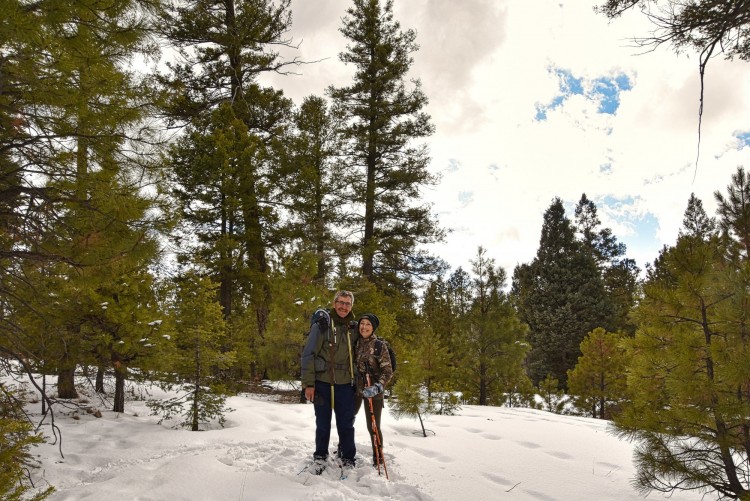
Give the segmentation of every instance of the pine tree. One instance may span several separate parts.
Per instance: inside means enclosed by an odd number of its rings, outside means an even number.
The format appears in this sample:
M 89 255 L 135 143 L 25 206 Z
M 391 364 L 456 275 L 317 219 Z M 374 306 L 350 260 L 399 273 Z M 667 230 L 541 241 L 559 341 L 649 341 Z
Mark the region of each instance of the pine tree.
M 567 387 L 567 371 L 573 367 L 580 354 L 580 344 L 586 334 L 597 327 L 607 327 L 612 321 L 612 310 L 596 260 L 575 238 L 574 227 L 566 216 L 562 201 L 556 197 L 544 215 L 544 221 L 537 255 L 531 263 L 517 266 L 513 277 L 512 294 L 521 319 L 530 327 L 528 338 L 531 348 L 528 359 L 528 370 L 533 382 L 537 383 L 549 374 L 560 381 L 563 387 Z
M 584 192 L 575 209 L 575 228 L 577 232 L 578 240 L 582 245 L 584 252 L 588 252 L 595 261 L 600 272 L 606 291 L 606 299 L 612 312 L 612 318 L 608 321 L 612 329 L 632 334 L 635 328 L 629 320 L 629 314 L 635 303 L 638 277 L 640 271 L 633 260 L 625 257 L 626 245 L 617 241 L 610 228 L 602 228 L 595 203 L 589 199 Z
M 158 141 L 144 119 L 150 92 L 126 67 L 134 58 L 154 53 L 149 43 L 148 13 L 153 3 L 113 0 L 93 6 L 86 2 L 36 3 L 25 8 L 12 9 L 13 40 L 1 42 L 20 58 L 11 68 L 11 86 L 21 97 L 12 101 L 17 117 L 10 157 L 18 165 L 34 165 L 34 172 L 24 170 L 13 179 L 16 208 L 31 216 L 15 227 L 17 248 L 34 251 L 17 254 L 13 273 L 27 273 L 33 280 L 14 280 L 16 287 L 10 295 L 16 311 L 24 321 L 32 317 L 44 333 L 32 332 L 28 323 L 21 325 L 27 340 L 54 333 L 57 338 L 45 348 L 45 364 L 58 372 L 58 394 L 63 397 L 76 396 L 73 377 L 76 364 L 88 361 L 84 344 L 91 341 L 85 332 L 87 323 L 83 313 L 74 310 L 71 317 L 51 311 L 68 299 L 61 291 L 78 292 L 104 286 L 111 279 L 110 268 L 116 263 L 129 262 L 124 267 L 144 269 L 155 256 L 154 234 L 158 223 L 148 215 L 155 201 L 146 199 L 140 189 L 153 181 L 151 145 Z M 51 306 L 44 303 L 52 294 L 61 299 Z M 26 349 L 42 348 L 26 344 Z
M 419 191 L 437 181 L 428 170 L 427 148 L 414 142 L 431 134 L 434 128 L 423 108 L 428 103 L 418 80 L 414 80 L 412 89 L 407 87 L 404 81 L 413 61 L 412 54 L 418 49 L 414 30 L 402 31 L 399 23 L 393 19 L 393 0 L 354 0 L 354 5 L 348 9 L 341 31 L 350 43 L 340 57 L 341 61 L 354 66 L 354 83 L 349 87 L 329 88 L 329 93 L 345 118 L 343 132 L 346 143 L 346 162 L 352 188 L 351 199 L 364 210 L 351 219 L 352 227 L 362 234 L 360 248 L 363 275 L 381 288 L 395 290 L 407 295 L 411 294 L 413 277 L 424 277 L 441 270 L 442 263 L 421 249 L 420 245 L 442 240 L 442 234 L 430 212 L 430 206 L 419 203 Z
M 397 401 L 391 406 L 391 412 L 396 419 L 403 417 L 416 418 L 419 420 L 421 432 L 424 438 L 428 436 L 424 423 L 425 418 L 435 412 L 435 405 L 432 399 L 425 398 L 421 391 L 420 378 L 414 374 L 408 369 L 404 369 L 399 376 L 399 379 L 394 388 L 394 392 L 398 397 Z
M 461 266 L 450 275 L 446 285 L 446 290 L 450 307 L 456 317 L 462 320 L 470 311 L 473 300 L 473 286 L 471 276 Z
M 523 371 L 519 376 L 514 385 L 508 388 L 507 393 L 507 398 L 505 404 L 508 407 L 539 408 L 539 405 L 536 400 L 537 391 L 530 379 Z
M 429 283 L 424 293 L 421 306 L 421 316 L 437 338 L 442 344 L 448 347 L 449 351 L 453 351 L 451 344 L 457 328 L 457 317 L 454 313 L 455 308 L 452 303 L 448 285 L 440 276 Z
M 455 340 L 462 350 L 456 352 L 460 383 L 459 389 L 469 401 L 482 405 L 501 405 L 505 401 L 508 391 L 516 386 L 520 380 L 526 377 L 523 371 L 522 364 L 528 348 L 525 338 L 526 328 L 518 319 L 507 296 L 503 291 L 506 275 L 503 269 L 495 266 L 495 259 L 487 258 L 485 248 L 479 247 L 475 258 L 472 262 L 473 281 L 472 288 L 473 298 L 471 310 L 467 316 L 461 319 L 466 328 L 459 332 L 460 339 Z
M 36 489 L 29 481 L 28 471 L 39 466 L 38 462 L 31 452 L 31 448 L 43 442 L 44 438 L 42 434 L 36 432 L 24 410 L 25 399 L 23 394 L 15 389 L 7 387 L 5 383 L 0 383 L 0 495 L 3 499 L 39 501 L 45 499 L 54 492 L 54 488 L 50 486 L 43 490 Z M 37 494 L 31 494 L 35 490 Z
M 273 299 L 270 311 L 268 328 L 262 343 L 258 343 L 258 351 L 251 355 L 257 357 L 257 364 L 264 369 L 266 377 L 291 381 L 299 380 L 301 351 L 311 328 L 310 319 L 315 310 L 320 307 L 328 307 L 330 291 L 317 280 L 318 262 L 314 254 L 300 253 L 291 253 L 287 255 L 278 252 L 278 256 L 270 281 Z M 357 294 L 356 307 L 360 304 L 360 298 Z
M 404 416 L 419 419 L 422 434 L 425 438 L 428 432 L 424 424 L 425 418 L 432 414 L 452 415 L 461 408 L 453 386 L 453 369 L 449 362 L 450 358 L 446 347 L 433 337 L 430 328 L 422 323 L 422 329 L 411 343 L 402 345 L 398 350 L 399 356 L 397 380 L 393 388 L 394 399 L 391 403 L 391 411 L 397 419 Z
M 605 331 L 603 328 L 598 328 L 586 335 L 581 345 L 581 354 L 575 367 L 568 371 L 568 381 L 569 393 L 574 396 L 574 405 L 579 409 L 601 419 L 610 419 L 619 408 L 620 404 L 626 397 L 626 381 L 624 377 L 627 361 L 622 342 L 622 335 Z
M 345 227 L 351 216 L 348 181 L 345 176 L 340 175 L 340 153 L 342 145 L 339 129 L 339 119 L 333 111 L 329 109 L 324 99 L 317 96 L 307 96 L 294 116 L 295 133 L 288 141 L 284 165 L 292 219 L 291 228 L 294 238 L 299 241 L 301 251 L 313 253 L 317 258 L 316 280 L 322 284 L 331 283 L 334 270 L 333 261 L 336 256 L 349 254 L 349 246 L 346 241 L 346 236 L 338 229 Z
M 542 399 L 543 404 L 547 411 L 556 413 L 557 414 L 562 414 L 565 408 L 566 400 L 565 393 L 560 387 L 560 382 L 549 374 L 545 378 L 540 381 L 537 388 Z
M 450 414 L 454 412 L 457 404 L 451 392 L 454 388 L 455 380 L 455 369 L 446 343 L 442 342 L 428 326 L 424 326 L 422 330 L 413 343 L 403 345 L 405 350 L 399 362 L 399 367 L 409 366 L 409 370 L 415 373 L 411 377 L 418 377 L 421 383 L 420 389 L 431 412 L 439 414 Z M 401 377 L 400 369 L 397 377 Z M 395 394 L 400 398 L 399 393 Z
M 692 197 L 685 219 L 688 224 L 682 230 L 675 246 L 665 249 L 650 272 L 644 288 L 644 296 L 635 312 L 640 327 L 629 347 L 631 357 L 628 379 L 629 403 L 614 421 L 620 435 L 638 441 L 635 458 L 638 484 L 644 493 L 653 490 L 665 492 L 687 489 L 714 491 L 720 497 L 743 499 L 750 494 L 747 431 L 750 427 L 750 353 L 746 326 L 750 301 L 747 260 L 736 261 L 737 255 L 727 251 L 728 241 L 712 232 L 704 217 L 696 198 Z
M 213 376 L 215 371 L 229 368 L 235 361 L 235 352 L 226 349 L 227 331 L 220 306 L 216 301 L 216 285 L 193 270 L 184 274 L 179 281 L 173 313 L 174 327 L 173 349 L 168 352 L 162 368 L 165 388 L 176 390 L 179 395 L 163 400 L 151 399 L 148 403 L 154 415 L 161 414 L 161 421 L 179 416 L 184 419 L 174 426 L 189 428 L 193 431 L 199 431 L 201 425 L 216 419 L 222 427 L 225 421 L 224 414 L 228 410 L 225 406 L 227 389 Z
M 696 197 L 694 193 L 691 193 L 685 213 L 682 226 L 679 233 L 681 235 L 696 237 L 709 238 L 716 235 L 717 229 L 717 225 L 715 219 L 707 216 L 702 201 Z
M 285 36 L 291 25 L 290 0 L 272 1 L 221 0 L 201 1 L 191 0 L 170 5 L 164 12 L 161 28 L 164 35 L 178 50 L 178 58 L 168 63 L 168 73 L 159 78 L 165 93 L 165 110 L 171 123 L 177 126 L 187 124 L 185 135 L 172 155 L 174 194 L 182 209 L 185 226 L 183 236 L 196 235 L 198 241 L 183 240 L 183 244 L 194 254 L 186 259 L 208 264 L 220 285 L 220 299 L 225 319 L 230 320 L 237 309 L 249 302 L 257 335 L 262 338 L 266 329 L 271 298 L 270 294 L 268 257 L 269 249 L 280 244 L 278 201 L 284 198 L 284 182 L 280 178 L 280 139 L 284 137 L 291 120 L 291 102 L 279 91 L 259 84 L 259 74 L 269 71 L 284 71 L 284 67 L 296 61 L 283 61 L 273 47 L 292 45 Z
M 750 254 L 750 176 L 745 172 L 743 167 L 739 167 L 731 179 L 732 183 L 727 186 L 727 192 L 726 196 L 717 191 L 714 196 L 718 205 L 717 212 L 720 219 L 720 227 L 727 235 L 738 242 L 742 255 L 746 260 Z

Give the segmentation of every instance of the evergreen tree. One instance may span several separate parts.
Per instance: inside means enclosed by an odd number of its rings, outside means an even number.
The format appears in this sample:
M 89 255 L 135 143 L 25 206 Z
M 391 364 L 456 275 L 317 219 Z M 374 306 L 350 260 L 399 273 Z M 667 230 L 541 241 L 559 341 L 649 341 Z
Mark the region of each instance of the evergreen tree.
M 633 260 L 625 257 L 626 245 L 617 241 L 610 228 L 601 228 L 601 222 L 597 213 L 597 206 L 583 193 L 575 209 L 575 224 L 578 240 L 582 245 L 584 252 L 588 252 L 595 261 L 599 269 L 607 295 L 606 297 L 612 312 L 612 317 L 609 322 L 613 329 L 632 334 L 635 328 L 629 320 L 629 314 L 636 301 L 638 275 L 640 271 Z
M 619 243 L 609 228 L 600 228 L 601 222 L 598 216 L 596 204 L 583 193 L 575 209 L 575 227 L 580 236 L 580 241 L 585 249 L 593 256 L 599 266 L 603 268 L 610 263 L 616 260 L 625 254 L 625 244 Z
M 568 371 L 568 383 L 570 395 L 574 395 L 573 401 L 575 406 L 579 409 L 601 419 L 610 419 L 619 408 L 620 404 L 626 397 L 626 381 L 624 377 L 627 361 L 622 345 L 622 336 L 616 333 L 606 332 L 603 328 L 598 328 L 586 335 L 581 345 L 582 354 L 574 368 Z
M 680 236 L 686 236 L 708 238 L 716 235 L 717 229 L 717 225 L 715 219 L 708 216 L 705 211 L 701 200 L 692 192 L 684 215 L 682 227 L 679 233 Z
M 274 271 L 271 275 L 272 302 L 266 334 L 256 353 L 251 355 L 253 362 L 264 368 L 266 377 L 291 381 L 299 380 L 301 350 L 309 333 L 311 316 L 318 307 L 328 307 L 330 291 L 317 280 L 318 262 L 314 254 L 300 253 L 278 256 L 278 262 L 274 263 Z M 361 303 L 357 295 L 357 306 Z
M 717 212 L 720 219 L 720 227 L 727 235 L 738 243 L 743 258 L 747 259 L 750 254 L 750 176 L 745 172 L 743 167 L 739 167 L 731 179 L 732 183 L 727 186 L 727 192 L 726 196 L 717 191 L 714 195 L 718 205 Z
M 644 286 L 644 297 L 635 312 L 640 327 L 629 347 L 631 358 L 628 379 L 629 403 L 614 420 L 620 435 L 639 442 L 636 449 L 637 483 L 644 493 L 653 490 L 668 492 L 685 489 L 714 491 L 718 496 L 733 499 L 744 499 L 750 494 L 747 432 L 750 428 L 750 371 L 747 325 L 750 286 L 747 260 L 735 260 L 736 254 L 727 252 L 728 241 L 715 235 L 708 224 L 696 224 L 707 220 L 692 196 L 686 214 L 686 225 L 674 246 L 663 250 Z
M 425 409 L 429 409 L 431 413 L 444 414 L 449 414 L 455 411 L 456 402 L 450 392 L 454 389 L 455 379 L 455 371 L 447 345 L 440 340 L 428 326 L 422 324 L 422 329 L 414 342 L 403 346 L 405 351 L 399 350 L 400 355 L 398 377 L 400 382 L 402 372 L 400 368 L 408 366 L 408 388 L 417 389 L 425 402 Z M 401 396 L 400 391 L 406 387 L 397 385 L 395 393 L 399 400 Z M 415 381 L 419 382 L 419 386 L 410 386 Z
M 423 296 L 421 308 L 421 316 L 432 331 L 434 337 L 438 339 L 440 343 L 447 347 L 452 352 L 453 350 L 451 344 L 456 331 L 457 317 L 454 313 L 455 308 L 452 302 L 448 284 L 439 276 L 428 285 Z
M 200 431 L 200 425 L 218 418 L 219 424 L 223 425 L 227 389 L 213 376 L 217 370 L 227 369 L 235 362 L 235 352 L 226 349 L 227 331 L 220 306 L 216 301 L 216 285 L 193 270 L 181 277 L 177 291 L 173 314 L 174 320 L 174 346 L 164 361 L 163 368 L 166 388 L 178 390 L 178 395 L 165 400 L 150 400 L 148 404 L 154 415 L 161 414 L 161 421 L 179 416 L 184 419 L 175 425 L 189 428 L 193 431 Z
M 283 199 L 284 183 L 279 177 L 280 145 L 291 120 L 291 104 L 280 91 L 261 86 L 258 75 L 268 71 L 283 71 L 285 65 L 295 62 L 281 60 L 273 46 L 291 46 L 285 35 L 291 24 L 290 1 L 252 0 L 189 1 L 171 4 L 163 13 L 162 28 L 164 35 L 178 50 L 178 59 L 167 64 L 169 72 L 159 78 L 165 93 L 165 110 L 172 125 L 188 124 L 185 136 L 172 154 L 174 194 L 181 207 L 185 225 L 183 236 L 195 235 L 197 241 L 184 240 L 186 247 L 195 244 L 190 260 L 208 265 L 220 286 L 220 301 L 225 319 L 231 320 L 235 309 L 249 303 L 258 336 L 262 338 L 266 330 L 271 299 L 270 294 L 268 257 L 269 249 L 280 244 L 278 202 Z
M 530 328 L 528 339 L 532 347 L 527 360 L 529 375 L 536 384 L 549 374 L 567 388 L 567 370 L 571 369 L 580 355 L 580 345 L 586 333 L 600 326 L 607 327 L 612 321 L 612 310 L 596 260 L 575 238 L 574 227 L 566 216 L 562 202 L 556 197 L 545 213 L 539 248 L 532 263 L 517 266 L 514 272 L 512 292 L 520 317 Z
M 428 170 L 427 148 L 414 142 L 433 133 L 433 127 L 423 108 L 428 102 L 417 79 L 409 89 L 404 81 L 412 63 L 412 54 L 418 49 L 414 30 L 402 31 L 399 23 L 393 19 L 393 0 L 354 0 L 354 5 L 348 9 L 341 31 L 350 43 L 340 57 L 341 61 L 354 66 L 354 83 L 349 87 L 329 88 L 329 94 L 346 118 L 342 128 L 346 145 L 346 162 L 352 189 L 351 200 L 364 209 L 351 220 L 352 227 L 362 234 L 360 247 L 363 275 L 381 288 L 394 290 L 411 297 L 413 277 L 426 277 L 440 270 L 443 264 L 418 246 L 442 240 L 442 233 L 430 213 L 430 206 L 419 203 L 420 190 L 436 182 L 435 178 Z
M 528 376 L 524 373 L 520 373 L 518 378 L 513 386 L 509 387 L 507 391 L 507 398 L 505 404 L 508 407 L 512 407 L 539 408 L 539 404 L 536 401 L 536 389 Z
M 473 300 L 473 286 L 471 276 L 461 266 L 450 275 L 446 285 L 446 291 L 448 296 L 448 300 L 451 310 L 455 316 L 461 320 L 469 313 Z
M 462 348 L 456 352 L 459 374 L 459 389 L 469 401 L 482 405 L 499 405 L 505 402 L 508 391 L 516 387 L 519 381 L 525 378 L 522 365 L 528 346 L 525 341 L 526 327 L 519 322 L 507 296 L 502 290 L 505 284 L 506 276 L 504 269 L 495 266 L 494 259 L 487 258 L 485 249 L 479 247 L 476 258 L 472 262 L 473 282 L 472 286 L 473 302 L 469 314 L 462 320 L 466 327 L 463 331 L 459 331 L 457 345 Z
M 149 89 L 126 67 L 137 57 L 154 53 L 149 38 L 148 13 L 153 4 L 147 1 L 113 0 L 92 6 L 88 2 L 70 1 L 64 6 L 43 1 L 23 8 L 14 2 L 10 24 L 13 39 L 3 39 L 3 53 L 20 57 L 11 67 L 10 87 L 22 97 L 10 100 L 17 118 L 9 148 L 11 163 L 30 166 L 9 177 L 16 212 L 25 211 L 30 217 L 22 221 L 11 217 L 16 237 L 13 247 L 33 252 L 14 254 L 18 259 L 10 268 L 17 277 L 26 272 L 31 279 L 8 281 L 17 287 L 9 292 L 14 311 L 23 319 L 43 315 L 35 323 L 59 338 L 45 348 L 47 367 L 58 372 L 58 394 L 63 397 L 76 397 L 73 375 L 76 365 L 89 357 L 85 313 L 74 309 L 72 317 L 51 313 L 44 299 L 55 293 L 61 300 L 49 308 L 54 309 L 68 299 L 59 290 L 77 291 L 105 287 L 111 278 L 110 269 L 114 263 L 128 262 L 124 267 L 144 269 L 155 256 L 154 233 L 158 223 L 152 219 L 154 201 L 146 199 L 140 190 L 153 181 L 151 147 L 157 140 L 146 122 L 145 112 L 149 103 Z M 30 331 L 32 324 L 19 323 L 26 340 L 41 337 Z M 47 289 L 54 282 L 60 290 Z M 26 344 L 26 350 L 40 347 Z
M 424 423 L 425 418 L 431 414 L 451 415 L 460 410 L 459 398 L 454 391 L 453 369 L 450 363 L 450 357 L 446 348 L 426 324 L 420 323 L 421 328 L 413 343 L 403 344 L 398 350 L 399 356 L 397 380 L 393 388 L 394 399 L 391 403 L 391 411 L 397 419 L 403 416 L 419 419 L 422 435 L 426 438 L 427 432 Z
M 558 414 L 562 414 L 565 408 L 566 400 L 565 393 L 560 387 L 560 382 L 549 374 L 539 382 L 538 387 L 539 392 L 546 410 Z
M 418 418 L 423 437 L 427 437 L 427 430 L 424 424 L 424 419 L 435 411 L 435 403 L 431 398 L 427 398 L 422 391 L 421 382 L 420 378 L 416 372 L 412 372 L 410 367 L 406 366 L 400 372 L 398 380 L 394 387 L 394 393 L 398 397 L 391 407 L 391 412 L 396 419 L 403 417 Z
M 55 491 L 51 486 L 43 490 L 36 489 L 37 493 L 31 496 L 35 486 L 30 483 L 28 471 L 39 466 L 38 462 L 31 452 L 31 448 L 43 442 L 45 437 L 40 433 L 36 433 L 23 408 L 25 401 L 24 396 L 16 390 L 8 387 L 4 383 L 0 383 L 0 495 L 3 499 L 12 500 L 42 501 Z
M 350 254 L 350 246 L 340 229 L 345 227 L 351 216 L 348 179 L 340 174 L 340 153 L 342 146 L 339 130 L 339 119 L 327 106 L 325 100 L 317 96 L 307 96 L 295 115 L 295 133 L 290 139 L 286 150 L 285 163 L 288 195 L 293 216 L 292 227 L 293 235 L 300 243 L 301 250 L 313 253 L 317 258 L 316 280 L 322 284 L 330 283 L 333 278 L 333 259 L 338 255 Z

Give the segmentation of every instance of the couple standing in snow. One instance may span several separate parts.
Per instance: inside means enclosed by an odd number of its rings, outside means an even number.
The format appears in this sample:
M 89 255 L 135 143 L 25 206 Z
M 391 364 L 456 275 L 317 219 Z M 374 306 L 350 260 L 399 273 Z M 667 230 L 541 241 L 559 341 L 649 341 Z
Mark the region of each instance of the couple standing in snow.
M 313 473 L 321 473 L 327 461 L 331 429 L 331 419 L 335 412 L 339 442 L 339 456 L 344 467 L 353 467 L 356 450 L 354 439 L 354 425 L 355 417 L 364 399 L 371 400 L 365 406 L 367 425 L 373 444 L 373 465 L 384 464 L 382 456 L 378 457 L 378 450 L 382 453 L 382 435 L 380 431 L 380 419 L 384 405 L 383 390 L 392 377 L 393 373 L 389 352 L 380 345 L 379 350 L 375 332 L 379 324 L 379 318 L 371 313 L 361 314 L 356 322 L 352 310 L 355 297 L 351 291 L 337 291 L 331 310 L 319 310 L 313 316 L 311 330 L 301 358 L 301 379 L 306 399 L 315 403 L 316 431 Z M 372 416 L 374 416 L 380 447 L 376 447 Z

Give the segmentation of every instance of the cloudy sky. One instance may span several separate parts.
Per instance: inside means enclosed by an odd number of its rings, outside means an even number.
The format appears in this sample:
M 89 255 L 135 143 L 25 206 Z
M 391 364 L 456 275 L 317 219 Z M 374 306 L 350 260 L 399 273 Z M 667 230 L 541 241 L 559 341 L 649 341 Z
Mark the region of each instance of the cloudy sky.
M 411 77 L 420 79 L 430 102 L 427 108 L 437 132 L 427 140 L 432 159 L 431 169 L 442 176 L 438 186 L 425 190 L 424 199 L 432 203 L 442 225 L 451 230 L 446 242 L 433 250 L 454 267 L 468 267 L 480 244 L 510 275 L 517 264 L 532 261 L 538 246 L 543 214 L 555 196 L 562 198 L 572 219 L 574 206 L 584 192 L 597 204 L 600 218 L 628 248 L 628 255 L 642 268 L 654 259 L 662 245 L 674 243 L 691 191 L 701 198 L 708 213 L 714 215 L 713 191 L 724 191 L 738 165 L 750 168 L 750 63 L 712 59 L 707 70 L 700 159 L 696 169 L 698 113 L 700 90 L 697 58 L 691 54 L 676 55 L 668 46 L 648 52 L 634 46 L 632 38 L 647 35 L 652 28 L 637 11 L 613 22 L 593 12 L 594 0 L 395 0 L 394 12 L 403 29 L 415 29 L 421 50 L 414 55 Z M 300 67 L 297 76 L 274 77 L 273 85 L 281 87 L 298 105 L 307 94 L 323 95 L 327 85 L 349 85 L 352 71 L 337 59 L 347 43 L 338 30 L 350 0 L 292 0 L 294 24 L 291 36 L 301 44 L 297 55 L 304 60 L 321 62 Z

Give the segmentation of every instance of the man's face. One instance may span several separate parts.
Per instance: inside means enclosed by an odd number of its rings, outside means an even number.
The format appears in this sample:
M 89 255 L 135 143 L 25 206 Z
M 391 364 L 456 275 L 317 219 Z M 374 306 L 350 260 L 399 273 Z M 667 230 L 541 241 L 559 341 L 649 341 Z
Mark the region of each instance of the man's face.
M 351 312 L 352 308 L 352 298 L 344 296 L 339 296 L 334 302 L 334 309 L 339 317 L 344 318 Z

